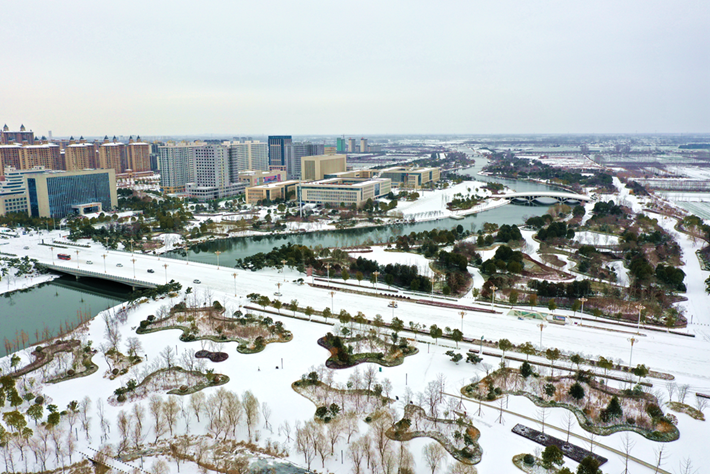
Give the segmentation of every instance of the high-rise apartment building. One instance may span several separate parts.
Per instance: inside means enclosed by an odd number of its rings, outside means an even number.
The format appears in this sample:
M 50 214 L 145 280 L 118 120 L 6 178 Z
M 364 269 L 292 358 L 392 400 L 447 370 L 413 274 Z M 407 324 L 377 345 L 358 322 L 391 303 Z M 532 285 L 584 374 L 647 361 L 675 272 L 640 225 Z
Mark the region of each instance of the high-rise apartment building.
M 61 165 L 60 149 L 58 145 L 43 140 L 32 145 L 15 143 L 3 145 L 0 145 L 0 176 L 4 167 L 12 167 L 17 170 L 25 170 L 33 168 L 37 166 L 41 166 L 47 169 L 64 169 Z
M 233 183 L 239 181 L 239 173 L 247 170 L 264 171 L 269 171 L 268 147 L 266 143 L 255 141 L 246 141 L 242 142 L 233 142 L 229 144 L 230 166 L 230 178 Z
M 292 153 L 292 136 L 268 136 L 269 160 L 269 166 L 275 166 L 286 167 L 288 162 L 291 158 L 290 153 Z
M 348 152 L 352 153 L 357 151 L 356 146 L 357 148 L 356 142 L 354 138 L 349 138 L 348 141 Z
M 8 144 L 15 143 L 24 144 L 22 143 L 30 144 L 34 144 L 34 133 L 31 131 L 26 131 L 25 125 L 21 125 L 20 130 L 16 132 L 10 131 L 9 127 L 5 124 L 0 135 L 0 144 Z
M 336 151 L 339 153 L 346 152 L 346 146 L 345 139 L 343 138 L 337 138 L 336 143 Z
M 194 148 L 201 146 L 199 143 L 183 143 L 178 144 L 170 143 L 164 146 L 159 146 L 161 178 L 161 186 L 164 191 L 169 193 L 184 192 L 186 183 L 195 181 L 193 160 L 194 162 Z
M 134 172 L 142 172 L 151 170 L 151 144 L 141 141 L 140 136 L 139 135 L 135 141 L 131 136 L 129 142 L 126 148 L 127 152 L 127 169 L 130 169 Z
M 360 152 L 362 153 L 366 153 L 368 150 L 368 140 L 365 138 L 361 138 L 360 143 Z
M 125 170 L 125 164 L 127 160 L 126 155 L 126 147 L 124 143 L 118 141 L 114 135 L 112 142 L 105 135 L 103 143 L 99 146 L 98 155 L 98 168 L 105 169 L 113 169 L 117 175 L 121 173 Z
M 100 167 L 98 161 L 96 148 L 93 143 L 89 143 L 81 136 L 78 143 L 71 136 L 69 143 L 65 148 L 65 155 L 64 159 L 65 163 L 65 169 L 68 171 L 80 170 Z

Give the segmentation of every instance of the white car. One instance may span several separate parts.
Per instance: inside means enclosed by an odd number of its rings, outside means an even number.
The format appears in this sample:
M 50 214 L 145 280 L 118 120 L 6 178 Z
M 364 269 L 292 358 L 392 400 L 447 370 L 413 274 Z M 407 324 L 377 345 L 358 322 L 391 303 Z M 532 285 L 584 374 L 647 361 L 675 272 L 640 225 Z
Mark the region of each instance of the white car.
M 196 279 L 192 281 L 194 282 L 192 283 L 197 284 L 201 284 L 201 281 L 198 279 Z
M 397 308 L 398 306 L 396 302 L 393 301 L 388 304 L 388 307 L 393 308 Z
M 116 264 L 116 267 L 122 267 L 124 266 L 120 263 Z

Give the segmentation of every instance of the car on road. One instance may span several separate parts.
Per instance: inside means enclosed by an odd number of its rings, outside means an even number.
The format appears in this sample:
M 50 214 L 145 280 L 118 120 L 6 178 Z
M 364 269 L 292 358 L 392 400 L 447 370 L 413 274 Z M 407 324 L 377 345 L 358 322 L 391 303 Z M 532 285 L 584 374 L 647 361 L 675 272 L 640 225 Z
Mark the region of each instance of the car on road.
M 91 261 L 86 261 L 87 266 L 88 265 L 92 265 L 94 263 Z
M 24 246 L 23 249 L 25 250 L 29 250 L 29 246 Z
M 276 292 L 275 291 L 274 296 L 279 296 L 277 297 L 283 296 L 280 292 Z
M 201 284 L 201 281 L 198 279 L 196 279 L 192 281 L 194 282 L 192 283 L 197 284 Z
M 116 267 L 122 267 L 124 266 L 120 263 L 116 264 Z
M 150 273 L 155 273 L 153 269 L 148 269 L 147 272 Z
M 393 301 L 388 304 L 388 307 L 393 308 L 397 308 L 398 306 L 396 302 Z

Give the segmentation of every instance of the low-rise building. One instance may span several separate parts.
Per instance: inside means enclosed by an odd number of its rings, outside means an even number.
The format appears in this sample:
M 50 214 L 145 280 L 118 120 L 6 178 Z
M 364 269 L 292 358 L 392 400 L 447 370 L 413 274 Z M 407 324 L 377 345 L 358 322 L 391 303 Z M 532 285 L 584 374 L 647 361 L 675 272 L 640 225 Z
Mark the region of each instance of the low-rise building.
M 227 183 L 217 186 L 205 185 L 201 185 L 197 183 L 185 183 L 185 193 L 187 197 L 198 199 L 200 201 L 205 201 L 224 198 L 241 194 L 244 194 L 247 188 L 247 184 L 243 182 L 239 182 L 235 183 Z
M 297 187 L 301 181 L 297 180 L 287 180 L 289 181 L 274 182 L 246 188 L 246 202 L 249 204 L 256 204 L 260 202 L 274 201 L 279 200 L 287 200 L 291 192 L 295 199 Z
M 386 178 L 332 178 L 302 184 L 298 186 L 298 198 L 300 202 L 306 203 L 329 204 L 362 207 L 369 198 L 373 200 L 387 195 L 391 189 L 391 180 Z
M 43 173 L 47 170 L 40 166 L 25 170 L 18 170 L 13 167 L 6 167 L 4 170 L 4 176 L 0 176 L 0 215 L 5 215 L 9 213 L 28 213 L 28 200 L 24 177 L 30 175 Z
M 433 167 L 422 168 L 402 167 L 393 167 L 380 170 L 380 177 L 392 179 L 392 183 L 404 188 L 414 189 L 418 189 L 431 182 L 437 182 L 440 178 L 440 169 Z
M 286 180 L 286 171 L 280 170 L 265 171 L 257 170 L 248 170 L 246 171 L 239 172 L 238 176 L 238 180 L 247 184 L 248 187 L 277 182 L 281 182 Z

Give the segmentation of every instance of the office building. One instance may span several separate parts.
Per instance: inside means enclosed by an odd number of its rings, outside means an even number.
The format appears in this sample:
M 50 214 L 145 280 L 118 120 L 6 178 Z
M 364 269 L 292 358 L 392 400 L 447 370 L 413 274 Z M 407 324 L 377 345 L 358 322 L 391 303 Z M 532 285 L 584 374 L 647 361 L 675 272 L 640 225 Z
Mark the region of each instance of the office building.
M 65 169 L 68 171 L 73 171 L 100 167 L 98 161 L 96 148 L 93 143 L 88 143 L 82 136 L 77 143 L 71 136 L 69 143 L 64 149 L 64 159 Z
M 324 146 L 322 155 L 323 154 L 330 155 L 336 154 L 337 152 L 337 148 L 333 146 Z
M 391 180 L 384 178 L 332 178 L 306 183 L 301 183 L 298 187 L 298 201 L 306 203 L 329 204 L 362 207 L 369 198 L 373 200 L 387 195 L 391 189 Z
M 288 179 L 301 179 L 302 175 L 302 171 L 301 167 L 302 163 L 302 158 L 306 156 L 312 156 L 323 155 L 325 154 L 324 149 L 325 148 L 323 144 L 316 144 L 308 142 L 296 142 L 292 144 L 293 150 L 292 152 L 286 168 Z
M 140 136 L 139 135 L 135 141 L 131 136 L 129 142 L 126 148 L 127 168 L 132 170 L 134 172 L 143 172 L 152 170 L 151 163 L 151 144 L 141 141 Z
M 346 148 L 345 138 L 337 138 L 336 143 L 336 152 L 339 153 L 343 153 L 347 151 Z
M 30 145 L 34 144 L 34 133 L 31 131 L 27 131 L 24 125 L 21 125 L 20 130 L 16 132 L 10 131 L 9 127 L 5 124 L 0 135 L 0 144 L 6 144 L 17 143 L 21 144 L 25 143 Z
M 368 140 L 365 138 L 361 138 L 360 143 L 360 151 L 361 153 L 365 153 L 368 152 Z
M 357 146 L 355 142 L 355 139 L 351 138 L 349 138 L 348 141 L 348 149 L 347 151 L 351 153 L 359 151 L 357 149 Z
M 249 204 L 256 204 L 260 202 L 271 202 L 279 200 L 294 199 L 296 195 L 297 187 L 301 181 L 295 180 L 290 180 L 286 181 L 268 183 L 256 186 L 248 187 L 246 190 L 246 202 Z
M 126 146 L 124 143 L 117 141 L 116 137 L 114 136 L 112 141 L 110 141 L 106 135 L 102 144 L 98 148 L 98 168 L 105 169 L 113 169 L 117 175 L 125 171 L 127 159 L 126 150 Z
M 404 188 L 414 189 L 418 189 L 430 183 L 436 182 L 440 180 L 440 169 L 435 167 L 427 168 L 395 167 L 380 170 L 380 177 L 392 179 L 392 183 Z
M 269 166 L 286 167 L 290 157 L 290 153 L 292 153 L 292 136 L 269 136 L 268 139 Z
M 37 167 L 30 169 L 18 170 L 13 167 L 8 167 L 4 169 L 4 176 L 0 176 L 0 217 L 10 213 L 28 213 L 28 204 L 27 191 L 25 184 L 24 177 L 34 174 L 40 174 L 47 171 L 41 167 Z
M 305 181 L 323 180 L 325 174 L 342 172 L 347 170 L 347 157 L 343 154 L 336 154 L 334 155 L 324 155 L 306 156 L 301 158 L 301 178 Z
M 32 217 L 43 217 L 62 218 L 72 213 L 81 214 L 111 210 L 117 206 L 117 190 L 114 169 L 101 169 L 97 170 L 67 171 L 53 171 L 23 176 L 28 198 L 28 214 Z

